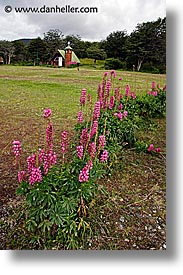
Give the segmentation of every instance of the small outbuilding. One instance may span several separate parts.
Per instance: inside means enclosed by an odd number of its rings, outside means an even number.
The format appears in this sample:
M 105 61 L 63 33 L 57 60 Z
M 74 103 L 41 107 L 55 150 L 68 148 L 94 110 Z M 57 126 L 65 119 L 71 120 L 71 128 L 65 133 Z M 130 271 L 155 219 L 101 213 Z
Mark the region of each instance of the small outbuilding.
M 79 66 L 80 62 L 79 58 L 78 58 L 70 45 L 70 43 L 69 41 L 67 47 L 63 50 L 57 50 L 57 51 L 54 55 L 51 60 L 51 65 L 57 66 L 60 67 L 68 67 L 72 64 L 77 64 L 75 65 Z

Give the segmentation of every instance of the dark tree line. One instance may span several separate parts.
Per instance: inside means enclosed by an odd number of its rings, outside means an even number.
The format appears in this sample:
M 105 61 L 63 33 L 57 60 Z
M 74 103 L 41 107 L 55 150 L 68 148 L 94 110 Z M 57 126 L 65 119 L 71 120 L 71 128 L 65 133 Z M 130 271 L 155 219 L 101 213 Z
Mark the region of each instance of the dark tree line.
M 36 65 L 40 63 L 48 63 L 55 52 L 59 49 L 64 49 L 69 41 L 76 54 L 80 58 L 92 58 L 95 64 L 97 60 L 105 60 L 106 67 L 117 69 L 117 68 L 130 69 L 134 68 L 138 71 L 142 70 L 151 71 L 156 70 L 163 73 L 166 72 L 166 18 L 159 18 L 155 21 L 139 24 L 138 24 L 133 32 L 129 36 L 125 30 L 121 31 L 116 31 L 109 34 L 106 39 L 99 42 L 93 42 L 83 41 L 79 35 L 69 35 L 65 36 L 59 29 L 52 29 L 45 33 L 43 38 L 30 39 L 29 41 L 24 40 L 8 41 L 0 41 L 0 55 L 3 59 L 5 64 L 15 63 L 26 64 L 30 63 Z

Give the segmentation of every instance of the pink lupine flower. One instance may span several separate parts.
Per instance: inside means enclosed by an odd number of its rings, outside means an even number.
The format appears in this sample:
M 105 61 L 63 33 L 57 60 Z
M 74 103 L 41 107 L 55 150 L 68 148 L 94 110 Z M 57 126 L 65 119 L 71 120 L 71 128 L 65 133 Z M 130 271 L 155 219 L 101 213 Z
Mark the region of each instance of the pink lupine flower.
M 118 107 L 119 112 L 120 111 L 120 109 L 121 111 L 123 106 L 121 102 Z
M 48 118 L 51 117 L 52 113 L 51 109 L 45 109 L 43 112 L 43 116 L 44 118 Z
M 110 75 L 111 73 L 111 77 L 112 75 L 115 79 L 116 75 L 116 71 L 115 70 L 111 70 Z
M 106 137 L 104 135 L 100 135 L 102 136 L 99 136 L 99 146 L 98 144 L 99 150 L 104 149 L 104 148 L 106 144 Z
M 148 95 L 151 95 L 153 93 L 150 91 L 148 91 Z
M 159 90 L 160 88 L 160 84 L 158 82 L 157 87 Z
M 80 138 L 80 144 L 83 145 L 84 149 L 87 143 L 89 138 L 88 129 L 86 128 L 85 127 L 82 131 Z
M 41 182 L 42 180 L 41 170 L 40 167 L 34 167 L 31 172 L 29 179 L 29 184 L 32 185 L 37 182 Z
M 161 148 L 159 147 L 155 149 L 157 153 L 158 151 L 158 153 L 161 152 Z
M 38 157 L 39 161 L 39 164 L 43 164 L 42 163 L 44 159 L 44 153 L 45 155 L 44 149 L 39 149 L 39 153 Z
M 98 91 L 97 89 L 98 93 L 98 97 L 102 89 L 100 88 L 102 88 L 100 83 L 99 85 L 98 83 Z
M 79 111 L 78 114 L 78 123 L 82 124 L 82 123 L 84 119 L 84 115 L 82 111 Z
M 163 91 L 166 91 L 166 84 L 163 88 Z
M 47 175 L 48 174 L 49 164 L 48 154 L 45 154 L 44 157 L 44 162 L 43 166 L 44 170 L 44 174 Z
M 109 109 L 113 109 L 115 100 L 115 98 L 116 97 L 112 96 L 111 95 L 109 105 Z
M 114 116 L 118 117 L 118 113 L 116 112 L 115 111 Z
M 101 155 L 100 158 L 100 162 L 105 162 L 108 158 L 109 157 L 108 152 L 107 150 L 104 150 Z
M 107 81 L 105 89 L 106 91 L 106 97 L 108 97 L 110 92 L 111 86 L 111 80 L 110 77 Z
M 49 168 L 51 168 L 53 164 L 56 164 L 57 159 L 56 152 L 55 152 L 52 150 L 51 149 L 47 155 L 49 160 Z
M 122 77 L 119 77 L 118 80 L 121 81 L 122 79 Z
M 44 154 L 44 162 L 43 166 L 44 170 L 44 174 L 47 175 L 49 169 L 52 168 L 52 165 L 56 164 L 57 158 L 55 151 L 54 153 L 53 150 L 51 150 L 46 154 Z
M 88 162 L 86 166 L 87 166 L 90 171 L 93 167 L 93 163 L 91 159 L 89 160 L 88 161 Z
M 18 171 L 18 179 L 19 183 L 20 183 L 25 180 L 25 178 L 26 172 L 24 171 Z
M 131 98 L 134 100 L 136 97 L 136 95 L 133 91 L 131 94 Z
M 34 154 L 32 155 L 27 158 L 28 172 L 31 173 L 32 169 L 35 168 L 36 164 L 36 154 Z
M 123 117 L 126 118 L 128 114 L 129 113 L 125 110 L 123 113 Z
M 120 101 L 122 98 L 123 97 L 121 93 L 119 93 L 119 97 L 118 100 Z
M 125 96 L 129 96 L 130 94 L 130 85 L 126 85 L 125 92 Z
M 82 159 L 83 153 L 83 147 L 84 146 L 80 145 L 76 147 L 77 155 L 79 159 Z
M 21 154 L 22 148 L 21 150 L 21 145 L 20 141 L 16 140 L 14 141 L 13 142 L 13 152 L 16 158 L 18 158 Z
M 152 83 L 152 87 L 151 85 L 152 90 L 156 88 L 156 82 L 153 81 Z
M 63 154 L 67 153 L 68 149 L 68 132 L 67 131 L 63 131 L 61 135 L 61 150 L 62 154 Z
M 119 99 L 119 90 L 120 92 L 119 87 L 116 87 L 115 90 L 115 97 L 118 101 Z
M 150 152 L 154 150 L 154 144 L 150 144 L 147 150 Z
M 48 151 L 50 149 L 52 149 L 53 145 L 53 123 L 52 125 L 51 121 L 46 129 L 46 143 L 48 147 Z
M 100 101 L 98 101 L 95 103 L 94 110 L 94 120 L 98 120 L 100 116 Z
M 79 182 L 87 182 L 89 179 L 89 168 L 87 164 L 80 172 L 79 177 Z
M 157 94 L 157 91 L 153 91 L 152 94 L 153 96 L 157 96 L 158 92 Z
M 81 105 L 85 105 L 86 99 L 86 89 L 83 88 L 81 92 L 80 101 L 80 103 Z
M 94 159 L 95 158 L 96 150 L 96 144 L 93 142 L 89 144 L 89 146 L 88 151 L 91 158 Z
M 119 120 L 122 121 L 123 115 L 120 111 L 118 114 L 119 115 L 117 115 Z
M 108 72 L 105 72 L 104 75 L 104 77 L 107 77 L 108 76 Z
M 91 139 L 97 132 L 98 126 L 98 121 L 96 120 L 94 120 L 92 126 L 90 136 Z

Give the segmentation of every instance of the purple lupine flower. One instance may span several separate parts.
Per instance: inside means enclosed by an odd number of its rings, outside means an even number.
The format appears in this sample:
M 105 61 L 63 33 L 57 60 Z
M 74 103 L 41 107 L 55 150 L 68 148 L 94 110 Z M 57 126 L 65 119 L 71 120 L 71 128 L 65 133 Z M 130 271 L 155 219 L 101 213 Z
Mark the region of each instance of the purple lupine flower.
M 80 101 L 80 105 L 85 105 L 86 99 L 86 89 L 83 88 L 81 92 Z
M 100 101 L 98 101 L 95 103 L 94 110 L 94 120 L 98 120 L 100 116 Z
M 100 158 L 100 162 L 105 162 L 108 158 L 109 157 L 108 152 L 107 150 L 104 150 L 101 155 Z
M 89 166 L 87 165 L 80 171 L 79 178 L 79 182 L 87 182 L 89 179 Z
M 79 111 L 78 114 L 78 123 L 82 124 L 82 123 L 84 119 L 84 115 L 82 111 Z
M 44 118 L 48 118 L 51 117 L 52 113 L 51 109 L 45 109 L 43 112 L 43 116 Z
M 41 182 L 42 180 L 41 170 L 40 167 L 34 167 L 33 169 L 32 167 L 31 173 L 29 179 L 29 184 L 32 185 L 37 182 Z
M 79 159 L 82 159 L 83 153 L 83 147 L 84 146 L 80 145 L 76 147 L 77 155 Z
M 115 98 L 116 97 L 112 96 L 111 95 L 109 105 L 109 109 L 113 109 L 115 100 Z

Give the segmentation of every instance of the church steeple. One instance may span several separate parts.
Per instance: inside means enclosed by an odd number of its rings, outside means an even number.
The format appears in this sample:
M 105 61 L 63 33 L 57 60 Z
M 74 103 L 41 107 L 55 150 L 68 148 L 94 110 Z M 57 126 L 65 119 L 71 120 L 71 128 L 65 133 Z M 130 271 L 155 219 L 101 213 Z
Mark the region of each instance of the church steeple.
M 68 42 L 68 44 L 66 48 L 64 49 L 65 51 L 65 66 L 68 67 L 72 59 L 72 47 L 70 46 L 70 42 Z

